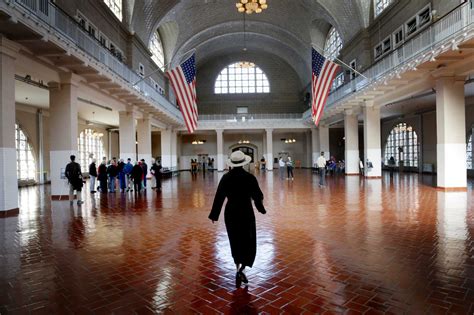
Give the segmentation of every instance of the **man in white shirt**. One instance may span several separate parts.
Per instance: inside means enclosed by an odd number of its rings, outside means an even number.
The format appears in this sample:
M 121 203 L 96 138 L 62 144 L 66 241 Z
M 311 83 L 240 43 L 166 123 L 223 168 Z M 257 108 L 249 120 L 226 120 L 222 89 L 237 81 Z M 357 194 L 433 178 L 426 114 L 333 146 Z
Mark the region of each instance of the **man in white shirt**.
M 321 156 L 317 159 L 317 166 L 319 169 L 320 177 L 320 181 L 319 183 L 320 187 L 324 187 L 325 186 L 325 182 L 326 164 L 326 160 L 324 156 L 324 152 L 321 152 Z
M 283 181 L 284 178 L 284 175 L 286 163 L 284 161 L 282 157 L 280 157 L 279 160 L 279 169 L 280 177 Z

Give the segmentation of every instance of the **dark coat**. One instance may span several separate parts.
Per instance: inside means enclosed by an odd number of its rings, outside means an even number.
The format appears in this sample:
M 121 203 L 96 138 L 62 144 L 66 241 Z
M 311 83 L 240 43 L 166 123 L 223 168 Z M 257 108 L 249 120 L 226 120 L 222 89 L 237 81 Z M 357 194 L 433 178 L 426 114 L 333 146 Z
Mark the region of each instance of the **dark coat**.
M 105 164 L 100 164 L 98 170 L 98 177 L 99 181 L 106 181 L 107 179 L 107 168 Z
M 231 248 L 232 255 L 236 264 L 252 267 L 256 254 L 256 226 L 254 212 L 251 200 L 253 199 L 256 207 L 258 211 L 264 214 L 266 211 L 262 202 L 263 198 L 263 194 L 259 187 L 257 179 L 251 174 L 247 172 L 241 167 L 231 169 L 231 171 L 223 176 L 219 184 L 209 218 L 214 221 L 218 220 L 225 198 L 228 199 L 225 209 L 224 217 Z
M 89 167 L 89 174 L 90 176 L 94 176 L 97 177 L 97 170 L 96 165 L 94 162 L 90 164 Z
M 140 182 L 142 180 L 143 170 L 141 166 L 137 164 L 138 165 L 133 166 L 131 173 L 131 177 L 133 178 L 134 182 Z
M 65 175 L 68 180 L 68 182 L 72 185 L 75 190 L 80 191 L 83 186 L 83 181 L 82 177 L 81 168 L 79 164 L 75 162 L 71 162 L 66 166 L 65 171 Z

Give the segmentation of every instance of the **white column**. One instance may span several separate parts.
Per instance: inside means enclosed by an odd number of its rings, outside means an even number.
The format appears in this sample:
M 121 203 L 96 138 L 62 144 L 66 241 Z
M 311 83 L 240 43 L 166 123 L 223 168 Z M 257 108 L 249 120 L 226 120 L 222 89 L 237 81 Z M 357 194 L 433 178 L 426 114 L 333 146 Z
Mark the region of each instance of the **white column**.
M 127 160 L 129 157 L 133 161 L 137 159 L 136 146 L 136 135 L 135 116 L 132 109 L 127 111 L 119 111 L 119 147 L 120 151 L 119 155 L 121 159 Z M 109 159 L 112 157 L 108 157 Z
M 177 169 L 178 168 L 177 157 L 177 131 L 174 131 L 174 129 L 171 133 L 171 164 L 173 169 Z
M 319 130 L 314 127 L 311 130 L 312 153 L 312 165 L 313 167 L 316 163 L 318 158 L 319 158 L 321 150 L 320 149 Z
M 267 146 L 266 166 L 267 170 L 273 170 L 273 137 L 272 132 L 273 134 L 273 129 L 266 129 L 266 148 Z
M 45 184 L 44 159 L 44 124 L 43 120 L 44 118 L 42 109 L 37 110 L 37 131 L 38 137 L 37 135 L 38 145 L 38 183 L 41 184 Z
M 63 196 L 67 196 L 69 192 L 67 181 L 61 177 L 66 166 L 69 162 L 72 154 L 76 155 L 76 163 L 80 159 L 77 155 L 78 143 L 77 145 L 78 129 L 77 93 L 79 78 L 75 75 L 71 73 L 66 73 L 61 76 L 61 83 L 49 82 L 50 102 L 49 111 L 50 115 L 49 122 L 50 158 L 51 198 L 56 199 Z
M 163 167 L 170 168 L 172 167 L 172 147 L 171 149 L 172 143 L 172 130 L 168 129 L 164 129 L 166 130 L 161 130 L 161 163 Z
M 373 107 L 373 103 L 366 102 L 363 112 L 364 120 L 364 168 L 365 176 L 370 178 L 374 178 L 381 177 L 382 174 L 381 169 L 381 143 L 380 120 L 380 108 Z M 367 160 L 372 163 L 373 168 L 369 169 L 367 167 Z
M 320 125 L 319 128 L 319 135 L 320 151 L 324 152 L 324 156 L 328 161 L 330 158 L 330 152 L 329 133 L 329 127 Z M 318 156 L 319 157 L 320 153 Z
M 144 159 L 148 165 L 151 163 L 152 156 L 151 131 L 151 125 L 150 120 L 147 116 L 142 119 L 138 119 L 137 126 L 137 130 L 138 152 L 138 160 Z
M 345 142 L 345 175 L 359 175 L 359 149 L 358 126 L 358 116 L 349 110 L 345 112 L 344 124 Z
M 217 137 L 217 170 L 220 172 L 224 170 L 225 166 L 224 148 L 223 133 L 224 130 L 222 129 L 216 129 Z
M 464 78 L 457 78 L 451 77 L 439 79 L 436 84 L 436 112 L 437 134 L 437 185 L 439 188 L 452 189 L 467 188 L 466 150 L 465 113 Z
M 18 50 L 14 44 L 1 36 L 0 39 L 0 117 L 0 217 L 15 215 L 19 214 L 18 194 L 17 169 L 16 160 L 17 162 L 15 140 L 15 61 Z

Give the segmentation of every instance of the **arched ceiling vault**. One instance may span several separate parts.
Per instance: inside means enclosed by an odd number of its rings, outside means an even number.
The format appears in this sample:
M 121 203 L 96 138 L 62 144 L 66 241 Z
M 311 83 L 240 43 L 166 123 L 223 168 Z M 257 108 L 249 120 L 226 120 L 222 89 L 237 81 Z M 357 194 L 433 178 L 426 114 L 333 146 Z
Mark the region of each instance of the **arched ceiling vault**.
M 249 34 L 247 42 L 249 49 L 273 54 L 283 59 L 294 68 L 297 73 L 306 76 L 306 69 L 310 61 L 309 47 L 312 42 L 322 48 L 329 28 L 335 26 L 345 43 L 368 25 L 371 0 L 268 0 L 269 8 L 261 14 L 246 15 L 246 30 Z M 172 32 L 168 31 L 167 37 L 164 41 L 168 61 L 178 62 L 180 55 L 193 48 L 197 48 L 199 54 L 197 59 L 208 60 L 219 57 L 219 54 L 241 51 L 243 46 L 243 15 L 237 12 L 235 5 L 236 0 L 135 0 L 130 28 L 147 44 L 154 31 L 170 22 L 177 23 Z M 172 42 L 175 47 L 169 47 Z

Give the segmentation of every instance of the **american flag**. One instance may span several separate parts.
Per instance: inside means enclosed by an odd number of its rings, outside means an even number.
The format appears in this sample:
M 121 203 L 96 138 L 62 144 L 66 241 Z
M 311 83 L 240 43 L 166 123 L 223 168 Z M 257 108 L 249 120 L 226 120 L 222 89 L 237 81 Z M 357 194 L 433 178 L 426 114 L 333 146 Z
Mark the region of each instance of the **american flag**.
M 312 47 L 312 119 L 317 127 L 322 116 L 323 112 L 332 83 L 335 77 L 336 73 L 340 67 L 336 64 L 327 59 L 320 54 Z
M 195 55 L 194 53 L 191 57 L 186 60 L 180 65 L 168 71 L 167 74 L 170 80 L 173 89 L 176 96 L 187 128 L 190 133 L 193 133 L 197 127 L 198 113 L 197 109 L 196 86 L 196 78 Z

